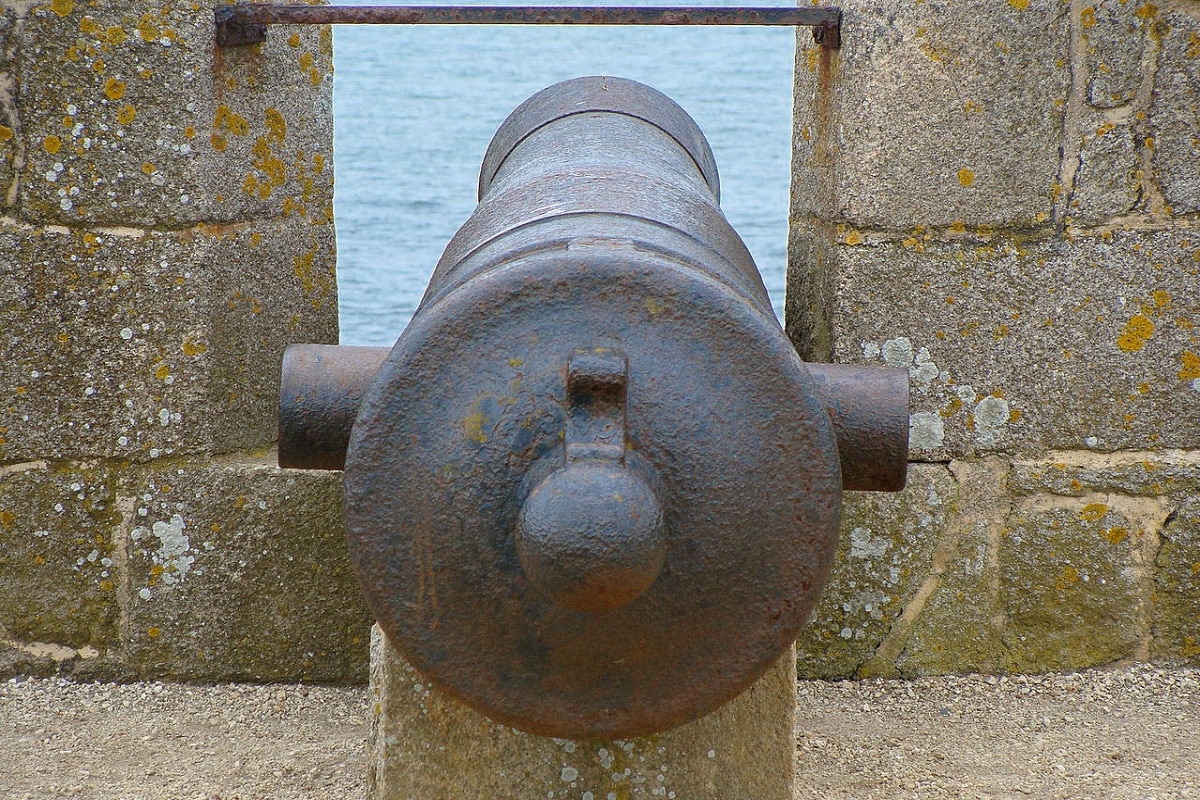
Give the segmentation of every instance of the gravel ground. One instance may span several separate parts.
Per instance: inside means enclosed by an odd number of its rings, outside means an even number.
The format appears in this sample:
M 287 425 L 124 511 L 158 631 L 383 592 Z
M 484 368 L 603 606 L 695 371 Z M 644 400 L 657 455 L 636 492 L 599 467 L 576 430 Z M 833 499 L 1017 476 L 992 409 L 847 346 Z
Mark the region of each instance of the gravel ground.
M 1171 800 L 1200 797 L 1200 670 L 1155 670 L 1140 666 L 1117 671 L 1048 676 L 970 677 L 800 685 L 797 734 L 800 783 L 798 798 L 832 800 L 971 798 L 1077 798 L 1081 800 Z
M 1131 669 L 1075 675 L 941 678 L 913 681 L 801 682 L 797 734 L 800 799 L 1055 798 L 1154 800 L 1200 799 L 1200 670 Z M 0 683 L 0 800 L 313 800 L 362 798 L 368 717 L 366 690 L 303 686 L 214 686 L 77 684 L 59 680 L 17 679 Z

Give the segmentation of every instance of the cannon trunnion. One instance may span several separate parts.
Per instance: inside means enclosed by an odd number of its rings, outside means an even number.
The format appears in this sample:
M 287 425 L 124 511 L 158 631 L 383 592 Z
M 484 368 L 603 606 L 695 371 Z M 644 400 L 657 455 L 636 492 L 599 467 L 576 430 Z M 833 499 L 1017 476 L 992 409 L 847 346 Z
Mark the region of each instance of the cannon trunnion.
M 710 712 L 761 676 L 791 644 L 827 580 L 836 544 L 843 488 L 898 490 L 905 481 L 908 425 L 906 371 L 803 364 L 780 328 L 752 258 L 720 211 L 717 171 L 709 146 L 691 118 L 663 94 L 629 80 L 595 77 L 564 82 L 532 96 L 503 123 L 484 158 L 478 209 L 450 241 L 414 318 L 391 350 L 294 345 L 285 356 L 281 410 L 281 465 L 345 469 L 347 539 L 370 609 L 394 646 L 437 686 L 495 719 L 541 735 L 580 739 L 629 737 L 661 731 Z

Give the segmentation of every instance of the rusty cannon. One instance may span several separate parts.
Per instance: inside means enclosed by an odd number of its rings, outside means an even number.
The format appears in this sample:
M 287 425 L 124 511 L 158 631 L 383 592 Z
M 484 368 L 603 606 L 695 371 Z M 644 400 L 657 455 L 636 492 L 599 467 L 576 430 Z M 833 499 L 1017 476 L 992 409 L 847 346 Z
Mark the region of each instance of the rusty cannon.
M 907 371 L 802 363 L 775 318 L 757 267 L 719 208 L 719 180 L 710 147 L 694 121 L 674 102 L 644 84 L 593 76 L 555 85 L 526 100 L 499 128 L 482 163 L 477 210 L 450 240 L 418 309 L 392 349 L 295 345 L 284 354 L 279 453 L 281 466 L 345 470 L 345 517 L 350 555 L 371 611 L 396 649 L 436 686 L 492 718 L 539 735 L 576 739 L 620 738 L 655 733 L 704 715 L 743 691 L 789 648 L 827 580 L 836 548 L 843 489 L 895 491 L 903 487 L 908 459 Z

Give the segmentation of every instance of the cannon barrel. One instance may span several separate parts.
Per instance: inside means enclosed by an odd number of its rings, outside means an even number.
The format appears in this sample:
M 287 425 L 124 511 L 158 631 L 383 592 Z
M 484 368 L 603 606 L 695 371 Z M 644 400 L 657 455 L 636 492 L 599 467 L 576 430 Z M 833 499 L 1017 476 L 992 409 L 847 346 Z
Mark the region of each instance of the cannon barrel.
M 699 128 L 673 101 L 647 86 L 616 78 L 593 77 L 564 82 L 532 96 L 501 125 L 483 161 L 478 208 L 448 243 L 413 319 L 390 350 L 297 346 L 287 351 L 281 397 L 281 464 L 345 469 L 347 543 L 369 607 L 393 645 L 435 685 L 494 718 L 537 734 L 579 739 L 627 737 L 657 732 L 706 714 L 747 687 L 786 651 L 826 583 L 836 545 L 843 487 L 896 490 L 905 482 L 908 424 L 906 371 L 802 363 L 776 321 L 755 262 L 720 210 L 716 162 Z

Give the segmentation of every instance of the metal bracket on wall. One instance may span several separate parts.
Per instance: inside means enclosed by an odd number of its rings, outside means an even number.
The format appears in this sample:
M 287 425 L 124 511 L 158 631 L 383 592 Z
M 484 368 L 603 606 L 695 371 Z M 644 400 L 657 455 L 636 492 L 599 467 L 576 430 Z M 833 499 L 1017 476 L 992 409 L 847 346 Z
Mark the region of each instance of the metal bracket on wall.
M 217 44 L 222 47 L 255 44 L 265 40 L 267 25 L 388 24 L 457 24 L 526 25 L 530 24 L 573 25 L 708 25 L 813 27 L 813 39 L 822 46 L 833 49 L 840 47 L 841 9 L 836 7 L 715 7 L 689 6 L 601 7 L 583 6 L 329 6 L 241 4 L 218 6 L 214 9 Z

